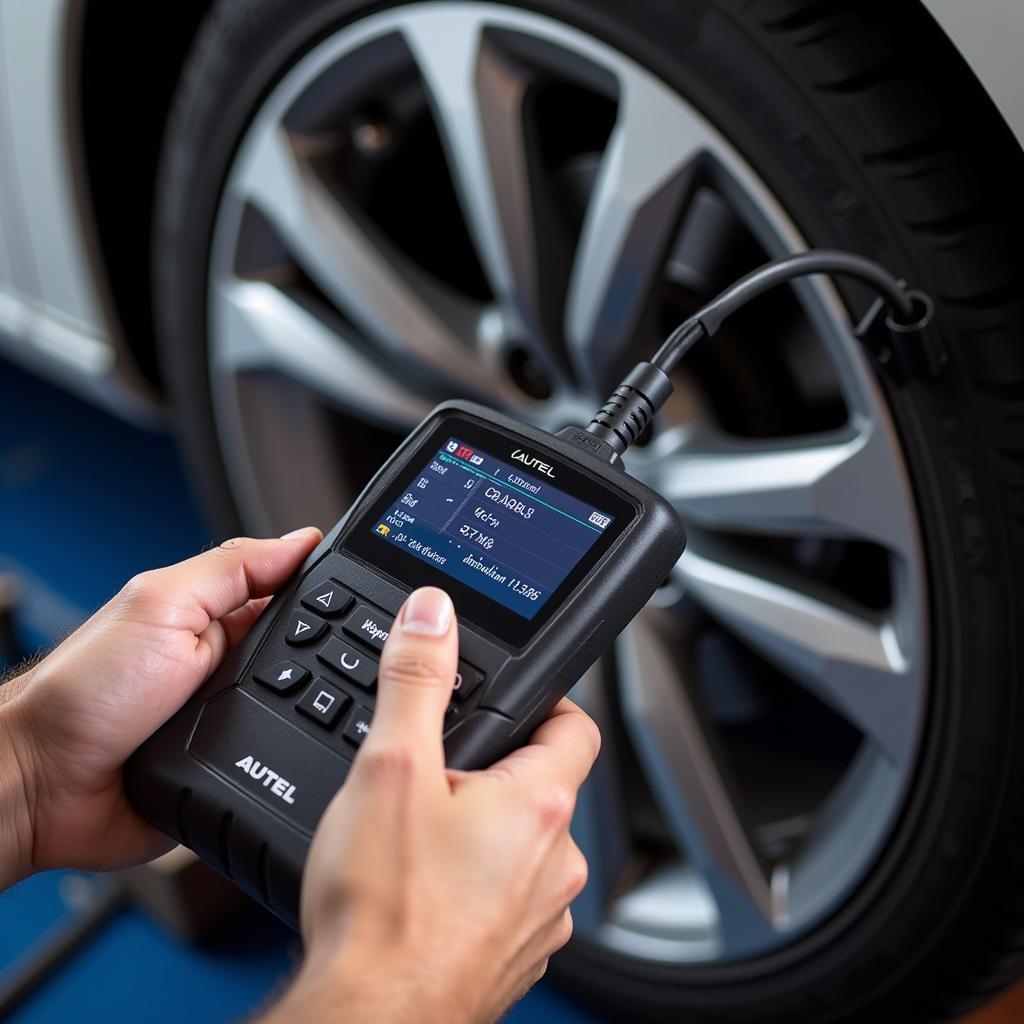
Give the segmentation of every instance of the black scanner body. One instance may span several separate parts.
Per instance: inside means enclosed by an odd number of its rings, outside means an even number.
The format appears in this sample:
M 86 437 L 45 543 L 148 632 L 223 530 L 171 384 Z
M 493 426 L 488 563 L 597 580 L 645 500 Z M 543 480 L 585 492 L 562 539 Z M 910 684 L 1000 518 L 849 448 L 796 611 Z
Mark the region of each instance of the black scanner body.
M 141 815 L 206 861 L 291 925 L 297 927 L 302 873 L 311 838 L 324 808 L 345 779 L 372 710 L 372 689 L 337 673 L 322 657 L 329 640 L 343 667 L 378 657 L 381 637 L 411 590 L 428 581 L 451 592 L 459 619 L 460 675 L 474 684 L 450 706 L 444 733 L 447 764 L 464 770 L 485 767 L 524 743 L 557 703 L 604 652 L 670 573 L 686 545 L 683 525 L 669 502 L 587 447 L 585 433 L 556 437 L 471 403 L 448 402 L 433 411 L 380 470 L 349 511 L 275 597 L 250 632 L 188 703 L 138 749 L 125 768 L 127 796 Z M 477 438 L 482 446 L 529 452 L 537 465 L 547 465 L 559 483 L 617 510 L 615 526 L 530 622 L 480 596 L 370 535 L 375 516 L 448 433 Z M 296 709 L 300 693 L 270 690 L 253 676 L 288 662 L 313 682 L 303 698 L 307 710 Z M 285 634 L 297 611 L 323 630 L 312 645 L 296 647 Z M 330 697 L 331 713 L 344 705 L 346 714 L 330 729 L 308 717 L 310 698 L 322 708 Z M 327 607 L 310 617 L 309 606 L 330 593 L 342 615 Z M 364 555 L 381 550 L 380 565 Z

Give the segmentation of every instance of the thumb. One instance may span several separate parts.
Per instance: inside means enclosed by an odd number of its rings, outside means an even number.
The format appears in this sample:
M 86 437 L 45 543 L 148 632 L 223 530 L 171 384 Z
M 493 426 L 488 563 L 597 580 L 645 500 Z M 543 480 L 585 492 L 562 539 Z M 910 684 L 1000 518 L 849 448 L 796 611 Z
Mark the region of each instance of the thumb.
M 177 564 L 143 573 L 133 579 L 119 596 L 122 605 L 137 616 L 158 625 L 189 629 L 199 636 L 212 623 L 243 607 L 251 600 L 273 594 L 303 562 L 322 537 L 319 530 L 309 526 L 278 539 L 233 538 L 210 550 Z
M 372 728 L 366 746 L 379 748 L 400 748 L 412 753 L 418 765 L 443 772 L 444 758 L 442 739 L 444 715 L 452 693 L 457 666 L 458 639 L 453 606 L 445 591 L 427 587 L 413 592 L 400 610 L 383 651 L 379 672 L 377 704 Z

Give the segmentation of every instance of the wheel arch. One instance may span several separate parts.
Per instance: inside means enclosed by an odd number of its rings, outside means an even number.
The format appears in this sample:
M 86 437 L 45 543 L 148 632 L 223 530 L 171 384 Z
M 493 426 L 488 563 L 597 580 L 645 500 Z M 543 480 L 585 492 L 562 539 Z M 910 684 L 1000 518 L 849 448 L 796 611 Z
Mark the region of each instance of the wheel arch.
M 1024 8 L 1010 0 L 994 0 L 983 15 L 956 0 L 919 0 L 937 23 L 986 92 L 1019 143 L 1024 147 L 1024 97 L 1019 86 L 1019 41 L 1024 30 Z
M 156 8 L 126 0 L 71 0 L 67 25 L 66 76 L 68 123 L 73 161 L 76 165 L 84 233 L 89 237 L 97 288 L 106 293 L 108 328 L 115 341 L 127 350 L 146 379 L 160 390 L 153 322 L 150 265 L 153 197 L 165 126 L 180 76 L 195 35 L 215 0 L 184 0 Z

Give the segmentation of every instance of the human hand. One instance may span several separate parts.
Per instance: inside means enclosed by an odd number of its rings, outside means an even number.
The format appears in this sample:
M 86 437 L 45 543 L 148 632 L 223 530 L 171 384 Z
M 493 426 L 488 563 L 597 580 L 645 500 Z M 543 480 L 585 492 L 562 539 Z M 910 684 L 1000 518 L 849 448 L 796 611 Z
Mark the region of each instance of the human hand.
M 0 812 L 10 823 L 0 855 L 0 889 L 33 871 L 57 867 L 107 869 L 142 862 L 174 844 L 136 814 L 127 801 L 122 784 L 122 765 L 140 744 L 186 702 L 252 625 L 274 592 L 295 571 L 320 539 L 320 531 L 309 527 L 277 540 L 235 539 L 177 565 L 142 573 L 35 667 L 0 688 L 0 727 L 8 756 L 0 761 Z
M 596 726 L 569 701 L 564 701 L 528 744 L 488 770 L 469 773 L 446 770 L 441 739 L 443 720 L 456 671 L 457 633 L 451 604 L 444 592 L 429 588 L 413 594 L 398 617 L 382 656 L 376 716 L 349 776 L 322 819 L 311 848 L 302 890 L 302 920 L 308 957 L 294 985 L 263 1024 L 313 1020 L 479 1024 L 495 1020 L 544 973 L 549 956 L 568 941 L 572 926 L 569 905 L 586 883 L 586 861 L 568 831 L 577 791 L 595 760 L 600 742 Z

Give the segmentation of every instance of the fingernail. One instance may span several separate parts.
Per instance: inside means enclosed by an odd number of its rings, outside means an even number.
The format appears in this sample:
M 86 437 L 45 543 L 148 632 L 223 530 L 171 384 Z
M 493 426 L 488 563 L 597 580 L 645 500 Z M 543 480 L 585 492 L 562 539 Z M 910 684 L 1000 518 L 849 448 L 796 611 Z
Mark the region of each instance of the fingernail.
M 414 591 L 407 600 L 402 615 L 401 627 L 404 632 L 435 636 L 440 636 L 447 633 L 451 620 L 453 611 L 451 600 L 445 592 L 436 588 L 429 587 Z
M 317 527 L 307 526 L 292 531 L 283 535 L 280 539 L 285 540 L 297 539 L 297 538 L 315 533 L 318 538 L 322 537 L 322 533 Z

